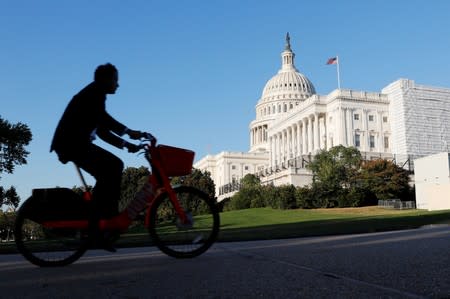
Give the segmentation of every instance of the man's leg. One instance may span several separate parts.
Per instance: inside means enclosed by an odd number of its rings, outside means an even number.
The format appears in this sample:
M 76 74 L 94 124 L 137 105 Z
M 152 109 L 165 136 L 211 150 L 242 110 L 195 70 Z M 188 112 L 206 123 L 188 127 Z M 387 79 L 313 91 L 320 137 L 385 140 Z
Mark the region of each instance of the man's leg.
M 93 197 L 91 203 L 91 207 L 89 223 L 89 229 L 93 238 L 97 238 L 100 236 L 99 225 L 100 218 L 110 218 L 114 216 L 118 213 L 118 203 L 120 199 L 120 188 L 123 169 L 123 163 L 119 158 L 107 151 L 91 143 L 91 145 L 82 151 L 74 161 L 78 166 L 92 175 L 96 180 L 96 184 L 93 191 Z
M 93 144 L 91 144 L 83 153 L 73 161 L 81 168 L 91 174 L 96 180 L 96 184 L 93 191 L 93 195 L 94 199 L 97 203 L 98 208 L 103 217 L 109 218 L 115 216 L 118 212 L 118 203 L 120 199 L 120 190 L 122 174 L 124 165 L 120 159 L 111 153 Z

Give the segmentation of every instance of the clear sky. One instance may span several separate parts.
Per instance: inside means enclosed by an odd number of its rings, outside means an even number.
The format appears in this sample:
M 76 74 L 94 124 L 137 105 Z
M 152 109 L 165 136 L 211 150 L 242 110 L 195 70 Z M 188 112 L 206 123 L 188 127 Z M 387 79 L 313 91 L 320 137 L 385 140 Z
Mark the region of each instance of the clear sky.
M 296 68 L 311 80 L 319 94 L 327 94 L 337 88 L 336 67 L 324 65 L 328 58 L 340 55 L 341 88 L 378 92 L 390 83 L 400 78 L 412 79 L 421 84 L 450 87 L 450 1 L 442 0 L 331 1 L 199 0 L 142 0 L 12 1 L 0 0 L 0 116 L 11 122 L 24 122 L 32 130 L 33 140 L 27 148 L 30 152 L 27 164 L 16 168 L 14 174 L 2 174 L 0 183 L 7 188 L 14 184 L 23 200 L 30 195 L 32 188 L 81 185 L 72 164 L 62 165 L 49 150 L 52 136 L 58 120 L 71 97 L 92 80 L 93 72 L 97 65 L 110 62 L 118 67 L 120 74 L 119 91 L 107 99 L 107 109 L 112 116 L 131 128 L 153 132 L 161 143 L 194 149 L 197 160 L 208 153 L 215 154 L 223 150 L 247 152 L 249 148 L 249 124 L 255 117 L 255 107 L 265 84 L 281 67 L 281 53 L 284 48 L 286 31 L 290 33 Z M 139 166 L 146 162 L 142 158 L 104 145 L 108 149 L 120 156 L 127 166 Z

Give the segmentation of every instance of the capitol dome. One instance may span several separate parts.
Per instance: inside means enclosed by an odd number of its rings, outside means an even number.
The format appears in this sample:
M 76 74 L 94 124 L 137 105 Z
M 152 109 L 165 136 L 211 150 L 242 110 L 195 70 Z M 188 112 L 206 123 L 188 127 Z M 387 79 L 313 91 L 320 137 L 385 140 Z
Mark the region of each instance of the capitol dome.
M 306 76 L 298 72 L 294 64 L 295 55 L 291 49 L 289 33 L 287 32 L 285 50 L 281 53 L 282 61 L 282 66 L 278 73 L 267 82 L 263 90 L 262 95 L 256 106 L 256 118 L 250 124 L 250 152 L 268 152 L 268 131 L 272 123 L 281 117 L 288 114 L 300 103 L 304 101 L 316 93 L 313 85 Z
M 289 33 L 288 35 L 287 33 L 285 50 L 281 53 L 282 59 L 282 67 L 276 75 L 267 82 L 263 90 L 259 103 L 273 101 L 286 100 L 286 99 L 302 101 L 308 98 L 312 95 L 316 93 L 313 85 L 307 77 L 300 73 L 298 71 L 295 67 L 294 62 L 295 55 L 291 50 Z

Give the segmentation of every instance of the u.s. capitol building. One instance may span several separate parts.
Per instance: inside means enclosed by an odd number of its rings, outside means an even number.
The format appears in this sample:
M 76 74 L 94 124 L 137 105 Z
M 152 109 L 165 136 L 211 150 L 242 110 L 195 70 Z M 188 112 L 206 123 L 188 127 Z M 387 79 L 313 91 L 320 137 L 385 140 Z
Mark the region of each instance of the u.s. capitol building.
M 239 180 L 249 173 L 258 175 L 263 183 L 271 183 L 275 185 L 290 184 L 301 186 L 311 183 L 311 172 L 304 166 L 319 150 L 326 150 L 338 145 L 353 146 L 359 149 L 365 159 L 385 158 L 394 160 L 398 164 L 411 167 L 413 159 L 448 150 L 450 143 L 450 89 L 416 84 L 413 80 L 400 79 L 383 88 L 380 93 L 342 89 L 337 89 L 326 95 L 318 95 L 311 81 L 296 69 L 294 62 L 295 55 L 291 48 L 289 36 L 287 35 L 285 48 L 281 55 L 282 60 L 281 69 L 265 84 L 261 97 L 256 105 L 256 118 L 250 124 L 250 151 L 245 153 L 224 151 L 216 155 L 207 155 L 194 164 L 194 168 L 209 171 L 216 186 L 216 195 L 219 200 L 231 196 L 237 189 Z

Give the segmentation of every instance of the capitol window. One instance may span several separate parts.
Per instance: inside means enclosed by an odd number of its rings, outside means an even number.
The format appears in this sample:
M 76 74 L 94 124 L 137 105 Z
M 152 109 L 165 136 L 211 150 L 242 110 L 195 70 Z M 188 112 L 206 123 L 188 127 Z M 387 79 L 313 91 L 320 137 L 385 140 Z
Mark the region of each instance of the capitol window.
M 359 114 L 354 114 L 354 120 L 359 120 Z
M 369 121 L 374 121 L 374 115 L 369 115 Z
M 355 134 L 355 147 L 360 147 L 360 134 Z
M 387 123 L 388 119 L 388 117 L 387 116 L 383 116 L 383 122 L 386 123 Z
M 375 148 L 375 137 L 374 135 L 370 135 L 369 140 L 369 145 L 371 149 Z

